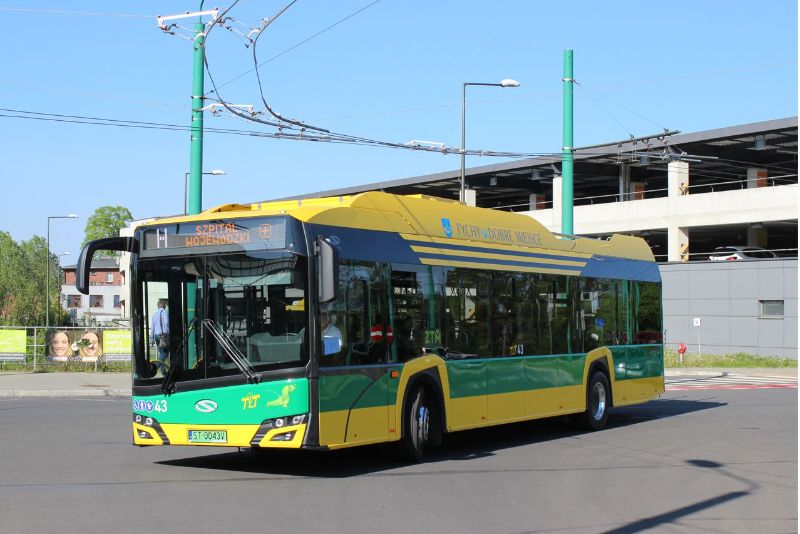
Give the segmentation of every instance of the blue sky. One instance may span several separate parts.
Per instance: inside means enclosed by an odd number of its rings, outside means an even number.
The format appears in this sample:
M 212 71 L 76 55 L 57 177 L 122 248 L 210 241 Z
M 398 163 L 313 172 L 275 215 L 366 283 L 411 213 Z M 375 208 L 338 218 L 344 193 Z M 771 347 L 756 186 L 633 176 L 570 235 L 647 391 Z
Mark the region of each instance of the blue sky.
M 520 88 L 468 87 L 467 148 L 530 153 L 558 152 L 561 145 L 561 80 L 564 48 L 575 50 L 575 146 L 580 146 L 656 133 L 666 128 L 689 132 L 797 115 L 797 5 L 796 1 L 674 0 L 670 2 L 517 0 L 496 1 L 299 0 L 264 31 L 257 48 L 266 98 L 272 108 L 285 116 L 342 133 L 400 143 L 416 139 L 460 146 L 461 84 L 515 78 Z M 75 263 L 87 218 L 101 205 L 125 205 L 137 219 L 182 212 L 184 181 L 189 159 L 189 132 L 75 124 L 31 119 L 31 112 L 180 125 L 190 123 L 191 41 L 159 31 L 154 18 L 198 9 L 198 1 L 92 1 L 2 0 L 4 67 L 0 79 L 0 136 L 4 158 L 0 173 L 5 192 L 0 199 L 0 229 L 23 241 L 47 232 L 47 216 L 77 213 L 81 219 L 51 221 L 51 248 L 54 253 L 71 252 L 62 263 Z M 224 169 L 227 175 L 204 177 L 204 208 L 231 202 L 247 202 L 458 169 L 458 156 L 359 146 L 270 139 L 206 132 L 203 170 Z M 209 67 L 225 101 L 264 109 L 253 72 L 253 57 L 240 35 L 216 27 L 207 41 Z M 229 13 L 243 32 L 279 12 L 290 0 L 241 0 Z M 205 127 L 269 132 L 276 130 L 226 115 L 205 116 Z M 468 167 L 501 162 L 495 158 L 468 157 Z

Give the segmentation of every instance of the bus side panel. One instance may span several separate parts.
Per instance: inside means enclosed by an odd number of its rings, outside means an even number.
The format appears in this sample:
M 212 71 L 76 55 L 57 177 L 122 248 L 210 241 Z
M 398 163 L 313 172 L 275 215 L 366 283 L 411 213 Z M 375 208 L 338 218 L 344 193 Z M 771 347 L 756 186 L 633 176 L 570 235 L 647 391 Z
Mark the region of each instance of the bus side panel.
M 584 411 L 586 402 L 586 388 L 584 384 L 584 372 L 586 364 L 586 354 L 564 354 L 558 356 L 559 366 L 559 375 L 558 379 L 560 387 L 560 410 L 563 412 L 569 412 Z
M 656 397 L 664 392 L 664 382 L 663 345 L 641 345 L 628 347 L 626 364 L 624 369 L 627 403 L 637 403 L 646 401 Z
M 612 387 L 613 403 L 614 406 L 622 406 L 629 403 L 628 396 L 628 382 L 626 379 L 625 369 L 627 364 L 628 358 L 629 347 L 625 346 L 613 346 L 608 347 L 612 355 L 614 364 L 610 371 L 613 376 L 613 383 Z
M 448 430 L 457 430 L 477 427 L 486 425 L 488 416 L 487 395 L 487 362 L 483 360 L 467 360 L 457 361 L 451 360 L 446 363 L 450 392 L 449 410 L 447 416 Z
M 526 387 L 525 380 L 525 366 L 523 358 L 502 359 L 490 360 L 487 365 L 488 375 L 488 417 L 489 423 L 494 424 L 523 419 L 525 411 L 524 391 Z
M 389 387 L 389 371 L 385 367 L 373 368 L 323 369 L 320 374 L 320 445 L 334 447 L 346 444 L 369 443 L 388 440 L 389 436 L 389 410 L 390 388 L 393 392 L 397 386 Z
M 524 394 L 524 405 L 525 415 L 532 418 L 558 414 L 560 405 L 560 395 L 558 379 L 559 370 L 558 365 L 558 358 L 554 356 L 532 356 L 524 359 L 524 373 L 526 390 Z

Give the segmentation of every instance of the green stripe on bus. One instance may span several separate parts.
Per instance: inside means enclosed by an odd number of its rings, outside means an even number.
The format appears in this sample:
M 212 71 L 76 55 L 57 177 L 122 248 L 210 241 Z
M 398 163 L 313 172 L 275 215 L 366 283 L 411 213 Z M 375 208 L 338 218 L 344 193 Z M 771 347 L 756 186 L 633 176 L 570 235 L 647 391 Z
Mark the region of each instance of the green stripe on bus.
M 553 355 L 455 361 L 447 361 L 447 366 L 451 398 L 461 398 L 485 394 L 496 394 L 561 387 L 581 383 L 585 354 L 559 356 Z
M 397 380 L 389 380 L 389 368 L 376 381 L 354 369 L 351 374 L 335 374 L 329 375 L 321 374 L 319 380 L 320 411 L 324 412 L 383 406 L 394 403 L 397 391 Z
M 615 364 L 615 379 L 619 381 L 631 379 L 648 378 L 662 376 L 664 372 L 663 346 L 659 344 L 652 345 L 620 346 L 609 347 L 612 353 Z
M 572 354 L 455 360 L 447 360 L 446 365 L 450 390 L 450 398 L 460 398 L 581 385 L 587 354 Z M 375 381 L 353 368 L 349 374 L 320 375 L 320 410 L 324 412 L 360 408 L 367 408 L 394 404 L 397 397 L 397 380 L 389 380 L 389 369 Z M 655 377 L 663 375 L 663 349 L 661 345 L 623 346 L 610 347 L 615 363 L 614 378 L 619 381 L 634 379 Z M 401 370 L 399 366 L 391 369 Z

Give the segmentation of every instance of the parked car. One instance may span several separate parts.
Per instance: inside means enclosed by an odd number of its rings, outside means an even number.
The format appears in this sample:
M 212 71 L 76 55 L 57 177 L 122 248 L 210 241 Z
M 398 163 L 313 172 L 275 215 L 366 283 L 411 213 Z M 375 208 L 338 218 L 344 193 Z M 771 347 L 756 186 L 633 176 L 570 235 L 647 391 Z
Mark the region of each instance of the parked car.
M 777 258 L 776 254 L 768 250 L 759 247 L 743 246 L 725 246 L 716 248 L 714 253 L 710 255 L 708 259 L 712 261 L 728 261 L 747 260 L 766 259 Z

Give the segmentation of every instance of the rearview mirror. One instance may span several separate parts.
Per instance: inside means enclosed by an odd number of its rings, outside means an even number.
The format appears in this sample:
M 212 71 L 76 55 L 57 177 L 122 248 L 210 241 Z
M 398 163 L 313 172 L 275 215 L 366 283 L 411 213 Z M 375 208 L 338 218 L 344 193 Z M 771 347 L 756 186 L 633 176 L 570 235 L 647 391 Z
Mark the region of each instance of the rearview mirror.
M 76 281 L 76 289 L 83 294 L 89 294 L 89 279 L 91 268 L 92 259 L 95 252 L 101 250 L 119 251 L 133 253 L 139 253 L 139 244 L 138 240 L 132 237 L 115 237 L 96 240 L 87 243 L 81 251 L 77 264 Z
M 339 261 L 338 252 L 327 239 L 321 237 L 317 239 L 318 267 L 317 279 L 319 303 L 324 303 L 329 302 L 335 299 L 337 295 L 339 272 Z

